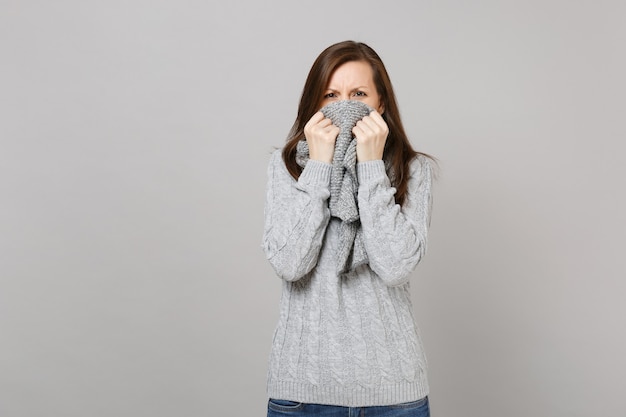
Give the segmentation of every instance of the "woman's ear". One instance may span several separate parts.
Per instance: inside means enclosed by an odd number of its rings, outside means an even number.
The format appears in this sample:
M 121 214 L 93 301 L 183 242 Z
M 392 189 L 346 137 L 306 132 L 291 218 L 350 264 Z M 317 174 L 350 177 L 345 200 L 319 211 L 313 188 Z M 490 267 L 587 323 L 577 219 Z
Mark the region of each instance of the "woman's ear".
M 381 103 L 378 108 L 377 110 L 381 116 L 384 113 L 385 109 L 384 105 L 385 104 Z

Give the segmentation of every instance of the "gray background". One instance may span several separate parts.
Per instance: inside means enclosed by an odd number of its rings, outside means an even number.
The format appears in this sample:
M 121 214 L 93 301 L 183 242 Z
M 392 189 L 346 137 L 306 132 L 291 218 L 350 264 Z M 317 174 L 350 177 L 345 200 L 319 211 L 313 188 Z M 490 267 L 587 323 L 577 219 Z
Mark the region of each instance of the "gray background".
M 319 51 L 344 38 L 366 41 L 381 54 L 394 82 L 406 127 L 416 147 L 441 159 L 428 254 L 412 278 L 415 310 L 429 356 L 433 416 L 624 416 L 624 373 L 626 366 L 625 202 L 626 4 L 622 1 L 417 1 L 215 2 L 177 0 L 37 1 L 0 1 L 0 416 L 264 416 L 266 362 L 277 317 L 280 285 L 260 250 L 266 163 L 272 148 L 281 145 L 292 123 L 305 77 Z

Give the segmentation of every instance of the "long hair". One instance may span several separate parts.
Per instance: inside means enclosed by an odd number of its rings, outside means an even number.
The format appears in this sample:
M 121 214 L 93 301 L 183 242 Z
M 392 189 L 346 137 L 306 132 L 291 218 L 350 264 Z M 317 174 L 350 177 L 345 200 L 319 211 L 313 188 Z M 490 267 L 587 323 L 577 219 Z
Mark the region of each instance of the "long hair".
M 324 93 L 334 72 L 343 64 L 353 61 L 362 61 L 367 63 L 371 66 L 373 73 L 373 79 L 384 112 L 382 116 L 389 128 L 389 133 L 386 141 L 383 158 L 387 166 L 391 166 L 392 176 L 392 184 L 396 189 L 395 199 L 396 203 L 402 205 L 406 197 L 409 175 L 409 166 L 412 160 L 418 155 L 430 156 L 416 151 L 411 146 L 402 124 L 396 99 L 391 82 L 385 67 L 379 55 L 370 47 L 363 43 L 351 41 L 345 41 L 330 46 L 319 55 L 312 66 L 305 83 L 299 105 L 296 119 L 289 133 L 286 144 L 283 149 L 282 156 L 289 173 L 297 180 L 303 170 L 296 162 L 296 153 L 297 143 L 304 138 L 304 127 L 309 120 L 320 108 Z

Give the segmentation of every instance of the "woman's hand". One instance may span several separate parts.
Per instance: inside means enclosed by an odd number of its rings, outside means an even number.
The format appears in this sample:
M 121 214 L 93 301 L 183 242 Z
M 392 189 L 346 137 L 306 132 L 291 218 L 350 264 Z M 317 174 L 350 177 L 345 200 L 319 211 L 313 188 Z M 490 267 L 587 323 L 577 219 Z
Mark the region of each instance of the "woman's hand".
M 332 124 L 331 120 L 325 117 L 322 112 L 316 112 L 305 126 L 304 131 L 305 136 L 309 149 L 309 158 L 315 160 L 328 163 L 332 163 L 334 152 L 336 139 L 340 131 L 340 128 Z
M 357 154 L 357 161 L 361 162 L 373 160 L 382 160 L 386 140 L 389 132 L 389 128 L 379 112 L 374 110 L 367 116 L 360 120 L 352 130 L 352 133 L 355 135 L 357 142 L 356 150 Z

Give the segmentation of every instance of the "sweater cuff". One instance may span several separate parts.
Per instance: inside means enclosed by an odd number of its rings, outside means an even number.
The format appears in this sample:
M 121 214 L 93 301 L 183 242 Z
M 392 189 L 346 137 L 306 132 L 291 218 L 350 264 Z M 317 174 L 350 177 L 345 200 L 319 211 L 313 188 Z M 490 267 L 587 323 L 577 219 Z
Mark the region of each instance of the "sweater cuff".
M 382 178 L 386 177 L 386 172 L 385 165 L 383 160 L 371 160 L 357 163 L 357 175 L 359 183 L 363 183 Z
M 329 185 L 331 175 L 332 165 L 327 163 L 315 160 L 308 160 L 299 178 L 299 181 L 308 184 L 314 184 Z

